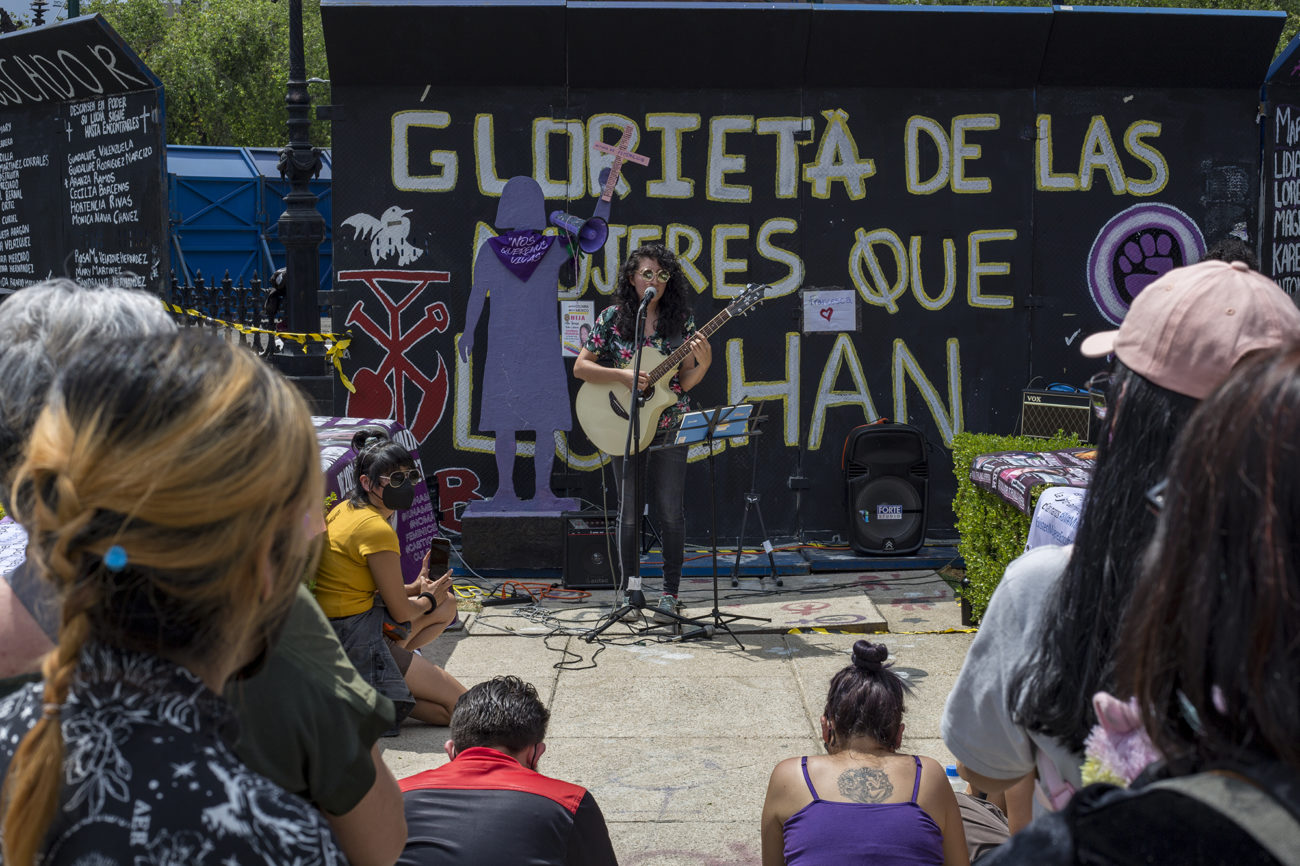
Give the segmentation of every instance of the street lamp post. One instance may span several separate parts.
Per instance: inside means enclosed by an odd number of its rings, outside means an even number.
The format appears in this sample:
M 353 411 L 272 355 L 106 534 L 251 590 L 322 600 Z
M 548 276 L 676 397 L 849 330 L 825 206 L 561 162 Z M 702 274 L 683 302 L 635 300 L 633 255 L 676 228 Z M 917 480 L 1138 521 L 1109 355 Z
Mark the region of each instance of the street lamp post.
M 319 175 L 322 164 L 319 150 L 310 144 L 310 100 L 305 63 L 301 0 L 289 0 L 289 71 L 286 100 L 288 115 L 289 142 L 280 152 L 277 166 L 281 177 L 289 181 L 291 191 L 284 197 L 286 208 L 278 221 L 278 236 L 285 249 L 285 324 L 290 333 L 315 333 L 321 329 L 318 300 L 319 280 L 319 248 L 325 236 L 324 221 L 316 206 L 317 197 L 310 189 L 310 181 Z M 328 373 L 322 343 L 308 342 L 305 347 L 286 339 L 282 353 L 272 358 L 278 368 L 297 383 L 313 405 L 313 412 L 332 415 L 332 380 Z
M 316 332 L 320 328 L 317 294 L 319 286 L 319 248 L 325 233 L 324 221 L 316 207 L 317 197 L 310 189 L 310 181 L 318 176 L 322 165 L 319 150 L 309 143 L 311 101 L 306 78 L 302 16 L 302 0 L 289 0 L 289 73 L 286 101 L 288 113 L 289 144 L 280 151 L 278 165 L 280 176 L 289 180 L 291 190 L 285 198 L 286 209 L 278 220 L 278 235 L 286 250 L 286 322 L 290 332 Z

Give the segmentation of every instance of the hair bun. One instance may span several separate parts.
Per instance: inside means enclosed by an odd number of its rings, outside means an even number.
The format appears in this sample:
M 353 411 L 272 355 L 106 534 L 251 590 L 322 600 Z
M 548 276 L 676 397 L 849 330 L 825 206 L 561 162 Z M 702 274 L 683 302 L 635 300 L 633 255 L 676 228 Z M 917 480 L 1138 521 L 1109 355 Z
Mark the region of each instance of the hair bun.
M 886 646 L 882 644 L 874 644 L 866 640 L 857 640 L 853 646 L 852 655 L 853 664 L 858 670 L 874 673 L 881 671 L 888 656 L 888 651 Z
M 352 438 L 351 443 L 353 450 L 359 453 L 369 447 L 389 440 L 389 436 L 384 431 L 371 428 L 366 428 L 357 431 Z

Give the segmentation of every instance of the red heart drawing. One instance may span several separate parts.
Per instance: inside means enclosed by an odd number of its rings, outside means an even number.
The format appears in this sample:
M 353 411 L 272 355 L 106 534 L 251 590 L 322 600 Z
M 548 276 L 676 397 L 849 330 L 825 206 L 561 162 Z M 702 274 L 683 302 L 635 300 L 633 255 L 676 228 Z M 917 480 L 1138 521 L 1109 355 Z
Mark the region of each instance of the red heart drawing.
M 832 317 L 835 308 L 830 307 L 826 307 L 820 311 L 820 315 L 829 322 Z

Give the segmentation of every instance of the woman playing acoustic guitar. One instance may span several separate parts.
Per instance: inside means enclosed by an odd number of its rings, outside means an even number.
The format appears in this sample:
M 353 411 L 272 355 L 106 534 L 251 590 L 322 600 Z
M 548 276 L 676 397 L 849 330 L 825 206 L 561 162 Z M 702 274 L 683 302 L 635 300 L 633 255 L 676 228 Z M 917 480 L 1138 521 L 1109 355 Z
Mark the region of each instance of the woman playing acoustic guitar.
M 621 269 L 616 289 L 618 302 L 603 310 L 574 364 L 574 376 L 585 382 L 622 385 L 630 391 L 634 385 L 632 370 L 633 354 L 641 347 L 651 347 L 666 356 L 687 342 L 691 349 L 667 385 L 679 399 L 662 411 L 654 444 L 662 444 L 687 407 L 686 393 L 700 382 L 711 363 L 711 346 L 702 335 L 697 336 L 690 304 L 689 286 L 672 251 L 661 244 L 646 244 L 631 253 Z M 650 451 L 642 450 L 633 457 L 631 469 L 636 472 L 663 544 L 663 594 L 656 608 L 656 620 L 671 622 L 666 613 L 676 613 L 684 549 L 684 490 L 687 453 L 685 447 Z M 634 530 L 642 510 L 631 498 L 632 478 L 628 478 L 620 503 L 620 553 L 624 576 L 632 574 L 640 555 L 634 544 Z M 654 295 L 646 306 L 643 334 L 635 335 L 636 314 L 647 291 L 653 287 Z M 647 363 L 642 362 L 639 391 L 650 386 Z M 622 454 L 613 458 L 614 477 L 623 479 Z M 642 417 L 641 425 L 656 423 L 653 418 Z

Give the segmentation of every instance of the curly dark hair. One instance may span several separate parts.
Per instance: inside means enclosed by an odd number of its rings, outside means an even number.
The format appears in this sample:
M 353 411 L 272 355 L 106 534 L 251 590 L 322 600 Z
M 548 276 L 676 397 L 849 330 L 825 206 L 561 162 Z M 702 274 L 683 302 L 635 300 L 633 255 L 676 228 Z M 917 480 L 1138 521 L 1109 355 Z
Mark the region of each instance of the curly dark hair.
M 656 333 L 662 337 L 673 338 L 683 335 L 685 324 L 691 312 L 689 285 L 682 272 L 676 255 L 665 245 L 658 243 L 645 243 L 630 253 L 620 270 L 615 292 L 619 305 L 614 324 L 621 334 L 632 335 L 640 301 L 632 282 L 640 260 L 646 258 L 656 260 L 662 268 L 671 274 L 659 302 Z

